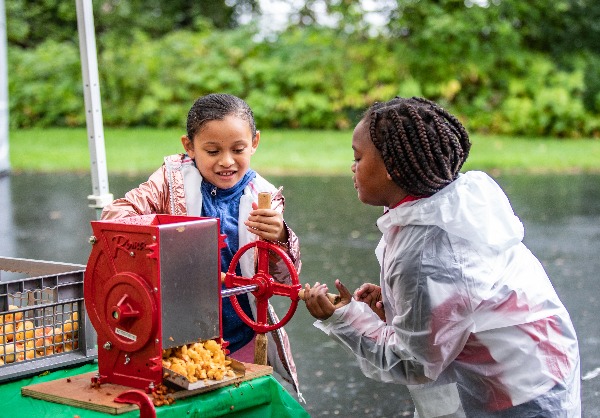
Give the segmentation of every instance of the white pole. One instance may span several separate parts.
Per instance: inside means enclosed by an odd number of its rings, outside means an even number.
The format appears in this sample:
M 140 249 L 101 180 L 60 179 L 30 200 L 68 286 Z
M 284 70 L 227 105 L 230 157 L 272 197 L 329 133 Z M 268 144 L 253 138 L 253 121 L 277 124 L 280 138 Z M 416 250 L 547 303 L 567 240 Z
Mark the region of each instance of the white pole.
M 8 120 L 9 115 L 8 108 L 8 65 L 7 48 L 6 25 L 6 17 L 4 0 L 0 0 L 0 176 L 6 174 L 10 171 L 9 152 L 9 124 Z
M 89 206 L 97 209 L 98 218 L 102 208 L 113 200 L 113 196 L 109 191 L 106 161 L 101 103 L 95 35 L 92 4 L 92 0 L 76 0 L 76 4 L 80 49 L 85 105 L 88 142 L 90 154 L 93 194 L 88 196 Z

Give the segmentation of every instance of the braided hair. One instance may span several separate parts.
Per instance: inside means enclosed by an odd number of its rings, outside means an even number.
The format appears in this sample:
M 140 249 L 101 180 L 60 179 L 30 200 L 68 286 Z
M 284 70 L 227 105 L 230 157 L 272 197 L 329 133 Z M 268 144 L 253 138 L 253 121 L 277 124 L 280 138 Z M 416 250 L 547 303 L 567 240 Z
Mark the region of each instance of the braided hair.
M 243 100 L 233 95 L 221 93 L 213 93 L 198 98 L 192 106 L 188 113 L 187 122 L 187 135 L 188 139 L 193 140 L 195 136 L 202 128 L 206 123 L 215 120 L 223 120 L 226 116 L 231 115 L 238 117 L 248 122 L 251 130 L 253 139 L 257 132 L 253 113 L 248 104 Z
M 367 110 L 363 119 L 368 124 L 370 137 L 382 156 L 386 169 L 395 183 L 411 195 L 419 197 L 429 196 L 439 191 L 457 178 L 460 169 L 468 156 L 471 145 L 467 132 L 458 119 L 435 103 L 423 98 L 403 98 L 397 97 L 385 103 L 376 103 Z

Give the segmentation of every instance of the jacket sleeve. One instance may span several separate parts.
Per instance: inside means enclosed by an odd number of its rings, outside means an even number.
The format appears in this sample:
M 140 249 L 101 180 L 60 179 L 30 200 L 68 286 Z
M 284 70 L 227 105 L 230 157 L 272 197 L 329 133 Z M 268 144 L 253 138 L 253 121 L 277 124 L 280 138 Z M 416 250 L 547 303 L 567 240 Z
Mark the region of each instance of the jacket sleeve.
M 314 325 L 347 348 L 357 357 L 361 369 L 366 376 L 384 382 L 391 382 L 408 385 L 424 384 L 430 381 L 424 374 L 423 365 L 418 362 L 409 349 L 403 343 L 394 331 L 394 327 L 387 325 L 364 303 L 352 300 L 350 304 L 337 310 L 330 318 L 324 321 L 316 321 Z
M 469 306 L 465 301 L 465 293 L 461 285 L 462 269 L 448 249 L 452 247 L 444 240 L 424 243 L 417 238 L 406 242 L 406 246 L 399 249 L 394 258 L 386 252 L 385 274 L 382 285 L 386 287 L 386 297 L 391 309 L 386 308 L 386 315 L 394 315 L 384 323 L 365 303 L 355 301 L 343 308 L 338 310 L 326 321 L 317 321 L 315 325 L 350 349 L 358 358 L 363 373 L 376 380 L 410 385 L 421 384 L 436 380 L 463 349 L 472 330 Z
M 126 193 L 123 198 L 117 199 L 103 209 L 101 220 L 107 220 L 140 215 L 157 214 L 166 214 L 170 213 L 169 203 L 170 199 L 166 178 L 166 170 L 164 164 L 151 175 L 147 181 L 141 184 L 136 188 Z

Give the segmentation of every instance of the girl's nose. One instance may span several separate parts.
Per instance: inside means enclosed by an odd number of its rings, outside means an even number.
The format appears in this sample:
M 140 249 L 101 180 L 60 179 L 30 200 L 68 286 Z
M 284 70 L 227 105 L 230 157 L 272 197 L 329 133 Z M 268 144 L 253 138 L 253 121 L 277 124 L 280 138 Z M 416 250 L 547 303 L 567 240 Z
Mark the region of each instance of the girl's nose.
M 222 156 L 220 163 L 221 166 L 225 167 L 229 167 L 233 165 L 235 161 L 234 162 L 233 156 L 229 153 L 223 153 Z

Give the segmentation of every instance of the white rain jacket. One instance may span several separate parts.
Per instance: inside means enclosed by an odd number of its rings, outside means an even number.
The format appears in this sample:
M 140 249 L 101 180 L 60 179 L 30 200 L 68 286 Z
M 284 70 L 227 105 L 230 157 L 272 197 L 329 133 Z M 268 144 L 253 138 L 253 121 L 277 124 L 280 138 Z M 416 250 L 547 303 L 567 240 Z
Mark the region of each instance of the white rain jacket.
M 376 251 L 381 267 L 381 285 L 386 317 L 385 323 L 364 303 L 353 301 L 325 321 L 316 321 L 315 325 L 350 349 L 357 357 L 364 375 L 377 380 L 408 385 L 417 410 L 416 416 L 427 417 L 580 417 L 579 357 L 578 344 L 571 320 L 540 263 L 522 243 L 523 226 L 515 215 L 505 194 L 491 178 L 482 172 L 468 172 L 431 197 L 405 203 L 385 213 L 377 223 L 383 235 Z

